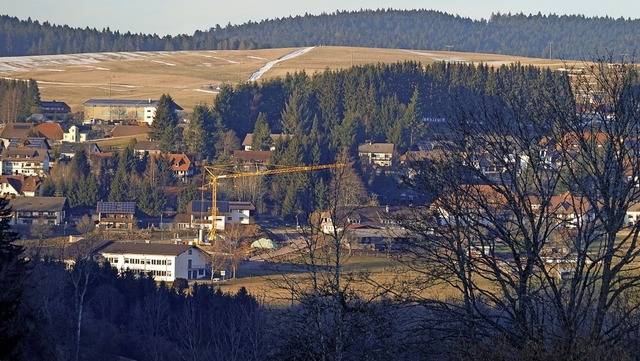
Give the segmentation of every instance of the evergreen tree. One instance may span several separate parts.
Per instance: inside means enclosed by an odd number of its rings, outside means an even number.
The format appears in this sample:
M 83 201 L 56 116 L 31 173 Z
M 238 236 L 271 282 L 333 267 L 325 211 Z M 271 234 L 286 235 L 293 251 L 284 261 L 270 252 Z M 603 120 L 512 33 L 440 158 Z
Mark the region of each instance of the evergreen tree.
M 178 149 L 182 136 L 182 130 L 178 126 L 178 118 L 175 111 L 175 104 L 169 94 L 163 94 L 158 101 L 155 115 L 151 126 L 151 130 L 148 137 L 152 140 L 158 140 L 161 142 L 160 149 L 162 153 L 170 153 Z
M 301 87 L 294 88 L 290 97 L 289 98 L 281 115 L 283 133 L 288 134 L 305 133 L 311 121 L 311 114 L 307 105 L 308 98 L 304 92 L 306 91 Z
M 9 201 L 5 199 L 0 199 L 0 360 L 17 359 L 19 343 L 25 336 L 26 330 L 23 318 L 20 313 L 22 304 L 27 270 L 25 261 L 22 257 L 22 248 L 14 243 L 19 238 L 18 234 L 12 231 L 9 224 L 11 217 Z
M 270 135 L 271 131 L 265 117 L 264 113 L 259 113 L 259 114 L 254 127 L 252 143 L 251 145 L 253 150 L 269 150 L 272 143 L 272 139 Z
M 199 104 L 194 107 L 191 119 L 186 134 L 187 151 L 194 154 L 201 154 L 205 157 L 209 157 L 214 155 L 211 148 L 212 143 L 210 140 L 212 134 L 214 119 L 209 109 L 205 105 Z

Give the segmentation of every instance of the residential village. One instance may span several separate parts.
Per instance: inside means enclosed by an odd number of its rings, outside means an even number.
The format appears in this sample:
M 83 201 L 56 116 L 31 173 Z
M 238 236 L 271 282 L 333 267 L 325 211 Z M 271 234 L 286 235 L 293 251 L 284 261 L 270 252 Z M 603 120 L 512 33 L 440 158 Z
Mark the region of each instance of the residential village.
M 99 145 L 100 140 L 136 137 L 132 152 L 139 157 L 161 157 L 161 142 L 146 140 L 156 113 L 157 100 L 118 100 L 90 99 L 83 104 L 83 121 L 72 121 L 71 109 L 62 101 L 41 101 L 42 114 L 35 114 L 24 123 L 6 123 L 0 130 L 2 143 L 0 188 L 3 197 L 9 198 L 12 209 L 12 224 L 26 228 L 41 223 L 52 226 L 53 234 L 73 234 L 75 224 L 84 216 L 90 217 L 97 230 L 113 234 L 113 241 L 103 243 L 93 249 L 121 271 L 129 270 L 151 274 L 156 280 L 171 281 L 180 278 L 192 280 L 217 278 L 223 269 L 214 269 L 205 254 L 212 252 L 208 235 L 212 227 L 219 232 L 234 226 L 259 225 L 261 235 L 268 233 L 271 227 L 287 227 L 283 221 L 274 220 L 262 206 L 262 212 L 250 201 L 217 199 L 215 212 L 201 157 L 197 154 L 165 154 L 177 186 L 165 187 L 168 200 L 159 217 L 146 214 L 137 207 L 135 202 L 112 202 L 100 201 L 91 208 L 71 209 L 65 196 L 42 196 L 41 188 L 44 180 L 58 165 L 70 162 L 79 150 L 87 153 L 89 161 L 114 158 L 120 150 L 110 147 L 103 149 Z M 416 236 L 400 221 L 416 204 L 429 205 L 429 213 L 420 216 L 433 219 L 434 228 L 454 222 L 455 215 L 449 213 L 445 194 L 439 198 L 421 199 L 412 189 L 399 187 L 388 191 L 397 193 L 390 204 L 363 204 L 344 207 L 331 216 L 325 211 L 321 216 L 321 231 L 327 234 L 344 233 L 350 249 L 378 252 L 401 249 L 394 245 Z M 450 151 L 448 142 L 426 137 L 401 154 L 393 143 L 366 142 L 358 145 L 358 163 L 364 173 L 375 177 L 383 173 L 398 181 L 416 176 L 416 164 L 441 158 L 443 154 Z M 562 229 L 570 230 L 585 219 L 594 216 L 585 198 L 568 191 L 543 199 L 531 194 L 529 204 L 532 209 L 548 208 Z M 520 154 L 503 138 L 505 154 L 489 154 L 480 147 L 466 155 L 475 168 L 489 179 L 499 177 L 510 167 L 525 171 L 530 161 L 527 155 Z M 237 168 L 251 164 L 267 170 L 276 142 L 293 136 L 286 134 L 270 134 L 272 145 L 266 149 L 253 149 L 253 133 L 247 133 L 238 149 L 234 149 L 230 162 Z M 504 196 L 496 195 L 495 187 L 479 183 L 460 186 L 473 198 L 465 207 L 487 213 L 487 209 L 473 203 L 491 199 L 493 216 L 500 213 L 500 204 L 506 202 Z M 538 161 L 547 169 L 559 168 L 561 164 L 555 164 L 558 152 L 578 148 L 578 140 L 567 135 L 562 142 L 540 144 Z M 179 213 L 177 195 L 195 177 L 200 177 L 199 198 L 190 200 L 183 211 Z M 249 260 L 251 255 L 262 253 L 258 260 L 265 260 L 264 254 L 286 244 L 280 240 L 263 249 L 244 249 L 242 258 Z M 628 209 L 625 224 L 634 225 L 640 218 L 640 203 Z M 136 239 L 136 230 L 163 230 L 158 239 Z M 561 246 L 548 249 L 550 260 L 562 258 L 567 250 Z M 609 140 L 594 133 L 592 138 L 602 146 Z M 440 120 L 424 119 L 435 127 Z M 182 108 L 176 105 L 173 111 L 182 112 Z M 483 245 L 475 250 L 487 252 Z M 255 247 L 263 247 L 259 243 L 253 242 Z M 283 258 L 274 254 L 274 260 Z

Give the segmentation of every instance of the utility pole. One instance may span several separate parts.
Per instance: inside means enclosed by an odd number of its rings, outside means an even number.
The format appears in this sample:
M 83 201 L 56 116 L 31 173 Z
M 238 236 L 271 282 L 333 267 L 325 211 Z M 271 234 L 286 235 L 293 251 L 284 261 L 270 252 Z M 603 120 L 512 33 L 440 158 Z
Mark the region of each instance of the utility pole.
M 549 41 L 549 58 L 551 61 L 552 57 L 552 49 L 553 41 Z
M 451 61 L 451 50 L 453 47 L 453 45 L 445 45 L 446 50 L 447 49 L 449 61 Z
M 112 78 L 116 77 L 112 75 L 110 75 L 108 76 L 109 82 L 109 120 L 111 123 L 112 119 L 112 106 L 111 101 L 112 89 L 111 84 L 112 86 Z

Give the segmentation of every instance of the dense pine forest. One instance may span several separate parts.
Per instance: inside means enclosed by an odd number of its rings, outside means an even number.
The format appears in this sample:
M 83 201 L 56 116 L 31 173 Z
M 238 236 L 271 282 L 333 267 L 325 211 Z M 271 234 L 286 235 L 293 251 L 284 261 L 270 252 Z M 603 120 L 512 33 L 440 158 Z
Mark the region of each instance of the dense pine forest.
M 494 53 L 522 56 L 573 59 L 589 59 L 595 54 L 610 52 L 619 57 L 623 54 L 633 55 L 636 49 L 635 41 L 640 35 L 640 20 L 604 17 L 591 18 L 579 15 L 507 14 L 494 14 L 488 19 L 475 20 L 432 10 L 388 10 L 339 11 L 331 14 L 308 15 L 251 22 L 239 25 L 213 26 L 209 29 L 196 31 L 193 35 L 164 36 L 114 31 L 108 28 L 100 30 L 88 27 L 83 29 L 0 15 L 0 56 L 13 56 L 115 51 L 208 50 L 225 50 L 326 45 L 435 50 L 452 49 L 456 51 Z

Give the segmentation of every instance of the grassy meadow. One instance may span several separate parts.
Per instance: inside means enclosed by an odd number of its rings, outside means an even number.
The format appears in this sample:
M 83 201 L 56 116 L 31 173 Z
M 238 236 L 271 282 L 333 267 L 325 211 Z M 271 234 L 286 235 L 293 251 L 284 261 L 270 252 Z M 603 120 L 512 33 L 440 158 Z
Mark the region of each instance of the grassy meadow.
M 169 93 L 177 103 L 187 110 L 199 103 L 211 104 L 216 94 L 215 88 L 224 83 L 236 83 L 245 81 L 270 61 L 275 61 L 300 49 L 294 47 L 277 49 L 222 51 L 140 52 L 130 53 L 98 53 L 0 58 L 0 77 L 38 80 L 42 100 L 64 100 L 75 111 L 79 111 L 83 102 L 91 98 L 136 99 L 157 99 L 162 93 Z M 356 65 L 396 62 L 408 60 L 426 63 L 442 61 L 483 63 L 496 66 L 516 62 L 554 68 L 562 66 L 562 61 L 518 57 L 490 54 L 463 53 L 459 52 L 320 46 L 291 59 L 279 61 L 263 74 L 260 80 L 284 76 L 288 73 L 304 71 L 309 75 L 329 69 L 341 69 Z

